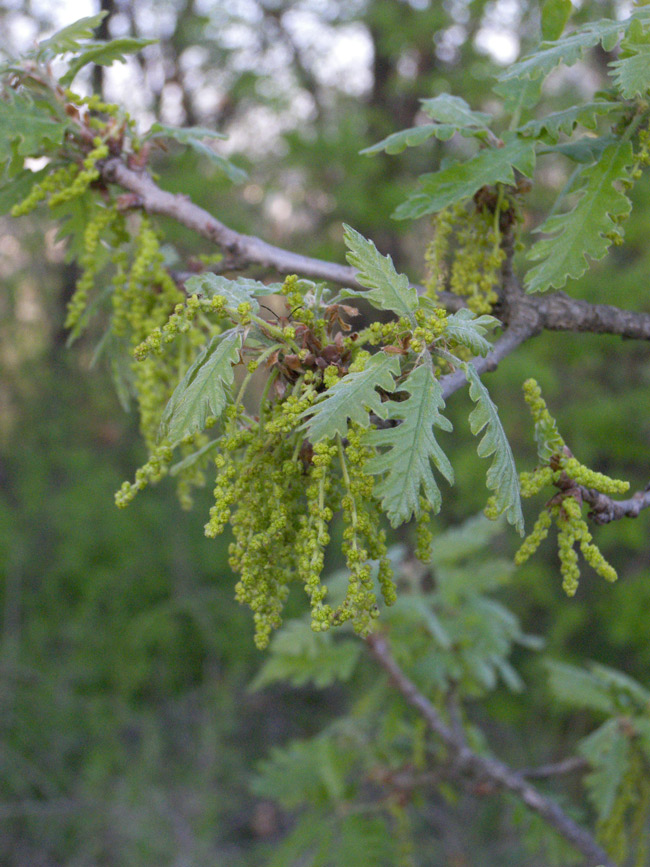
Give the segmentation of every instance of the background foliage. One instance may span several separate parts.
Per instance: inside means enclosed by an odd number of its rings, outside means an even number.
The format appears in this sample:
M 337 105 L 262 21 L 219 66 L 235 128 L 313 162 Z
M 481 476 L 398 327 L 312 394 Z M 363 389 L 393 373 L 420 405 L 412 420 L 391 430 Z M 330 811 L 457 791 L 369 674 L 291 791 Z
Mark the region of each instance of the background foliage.
M 0 651 L 0 860 L 14 865 L 260 864 L 290 865 L 306 849 L 316 863 L 475 864 L 478 850 L 485 865 L 570 863 L 571 854 L 512 804 L 452 792 L 444 779 L 429 780 L 413 799 L 395 779 L 399 770 L 424 774 L 430 746 L 399 700 L 378 683 L 376 669 L 341 642 L 316 644 L 300 619 L 276 641 L 267 660 L 253 649 L 249 619 L 232 600 L 233 579 L 225 564 L 225 543 L 205 540 L 200 532 L 207 499 L 191 515 L 180 512 L 169 483 L 155 496 L 141 496 L 127 516 L 113 509 L 113 491 L 141 459 L 133 418 L 121 412 L 107 372 L 98 364 L 89 376 L 92 341 L 67 352 L 62 327 L 65 305 L 77 276 L 50 229 L 35 221 L 1 226 L 0 549 L 2 632 Z M 413 226 L 387 219 L 441 147 L 434 138 L 424 147 L 369 159 L 358 151 L 413 123 L 420 96 L 451 92 L 486 110 L 489 77 L 500 63 L 485 47 L 487 35 L 536 40 L 540 21 L 536 2 L 342 2 L 138 3 L 104 3 L 109 34 L 162 38 L 116 76 L 98 67 L 91 73 L 109 97 L 132 98 L 131 110 L 150 120 L 207 126 L 230 134 L 234 162 L 249 171 L 249 181 L 233 189 L 192 149 L 157 165 L 167 189 L 184 191 L 233 226 L 307 253 L 338 258 L 342 248 L 341 222 L 349 222 L 393 256 L 399 269 L 422 275 L 428 220 Z M 436 597 L 425 601 L 431 616 L 422 631 L 422 600 L 415 593 L 394 609 L 392 629 L 404 635 L 404 656 L 435 692 L 459 681 L 474 697 L 468 714 L 514 766 L 537 765 L 579 750 L 594 756 L 610 684 L 599 668 L 587 697 L 571 703 L 543 658 L 582 666 L 590 659 L 648 683 L 650 656 L 644 613 L 650 596 L 646 516 L 598 530 L 598 542 L 621 576 L 615 588 L 584 578 L 577 598 L 569 602 L 561 593 L 553 547 L 516 572 L 506 565 L 514 533 L 480 539 L 492 552 L 468 546 L 477 529 L 440 537 Z M 488 382 L 521 468 L 535 463 L 520 381 L 533 370 L 573 449 L 590 466 L 641 487 L 650 431 L 646 408 L 650 366 L 644 345 L 608 337 L 547 333 L 505 361 Z M 626 244 L 571 286 L 572 294 L 607 303 L 615 292 L 620 306 L 647 311 L 648 184 L 638 184 Z M 463 424 L 455 424 L 453 463 L 457 479 L 442 520 L 454 525 L 483 506 L 475 444 Z M 601 81 L 610 57 L 598 48 L 571 74 L 559 74 L 544 96 L 545 111 L 573 104 L 584 80 Z M 8 2 L 0 6 L 0 44 L 51 27 L 50 10 Z M 602 778 L 591 778 L 586 799 L 573 778 L 563 783 L 586 819 L 610 797 Z M 536 184 L 530 218 L 567 180 L 560 160 Z M 591 2 L 575 11 L 574 21 L 623 13 L 623 3 Z M 185 255 L 201 253 L 190 234 L 171 223 L 164 228 Z M 352 68 L 337 68 L 335 46 L 351 39 L 361 58 Z M 452 420 L 472 409 L 469 399 L 458 394 L 447 406 Z M 453 615 L 462 598 L 467 622 Z M 126 73 L 141 84 L 124 90 Z M 543 654 L 527 635 L 543 637 Z M 449 642 L 463 650 L 449 657 Z

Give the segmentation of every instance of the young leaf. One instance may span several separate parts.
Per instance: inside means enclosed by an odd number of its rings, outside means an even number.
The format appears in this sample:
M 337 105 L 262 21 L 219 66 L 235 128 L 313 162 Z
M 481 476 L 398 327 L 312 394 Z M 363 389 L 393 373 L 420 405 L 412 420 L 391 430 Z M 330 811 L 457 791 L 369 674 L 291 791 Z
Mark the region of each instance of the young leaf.
M 613 77 L 617 88 L 625 99 L 633 99 L 638 96 L 644 97 L 650 87 L 650 44 L 635 45 L 634 53 L 611 63 L 610 67 L 614 70 Z
M 586 255 L 593 259 L 600 259 L 605 255 L 612 241 L 607 235 L 617 228 L 616 218 L 621 219 L 631 211 L 631 203 L 627 196 L 613 185 L 616 181 L 628 180 L 628 170 L 633 162 L 633 151 L 630 142 L 621 141 L 606 148 L 599 162 L 585 169 L 581 174 L 586 183 L 576 207 L 569 213 L 551 216 L 536 231 L 554 236 L 538 241 L 529 252 L 528 258 L 542 261 L 528 272 L 525 282 L 529 293 L 544 291 L 551 287 L 559 289 L 564 286 L 568 277 L 575 279 L 583 274 L 588 266 Z
M 227 306 L 235 308 L 240 304 L 246 302 L 251 304 L 254 312 L 260 308 L 254 296 L 267 296 L 280 290 L 282 284 L 273 284 L 267 285 L 259 281 L 248 278 L 239 277 L 235 280 L 230 280 L 222 276 L 208 272 L 190 277 L 185 283 L 186 289 L 189 295 L 193 294 L 202 295 L 209 298 L 219 295 L 225 298 Z
M 470 429 L 475 436 L 486 430 L 477 449 L 479 457 L 487 457 L 494 455 L 492 463 L 487 473 L 487 486 L 494 494 L 498 514 L 505 513 L 508 521 L 523 535 L 524 531 L 524 521 L 521 506 L 519 480 L 511 448 L 501 424 L 496 407 L 492 401 L 475 368 L 471 363 L 463 363 L 462 367 L 469 383 L 470 398 L 477 404 L 469 416 Z
M 613 71 L 613 77 L 617 87 L 625 99 L 632 99 L 637 96 L 644 96 L 650 87 L 650 33 L 644 32 L 642 25 L 638 20 L 633 20 L 621 46 L 621 52 L 617 60 L 609 64 Z
M 445 405 L 440 385 L 429 365 L 423 364 L 413 370 L 399 388 L 410 395 L 406 401 L 399 402 L 391 401 L 384 405 L 389 419 L 402 421 L 399 425 L 367 434 L 367 442 L 378 447 L 388 447 L 386 451 L 370 460 L 366 466 L 366 472 L 373 474 L 385 474 L 375 487 L 375 495 L 379 498 L 392 526 L 396 527 L 420 512 L 420 498 L 421 490 L 437 514 L 441 506 L 442 498 L 431 468 L 432 461 L 449 483 L 453 484 L 454 475 L 450 462 L 435 439 L 433 425 L 447 431 L 452 430 L 452 424 L 439 412 Z
M 579 61 L 586 50 L 600 43 L 605 51 L 611 51 L 616 44 L 620 36 L 630 21 L 616 21 L 608 19 L 603 19 L 597 22 L 590 22 L 580 27 L 569 35 L 550 42 L 543 42 L 538 50 L 509 67 L 500 75 L 499 80 L 505 82 L 520 78 L 535 79 L 544 78 L 559 64 L 572 65 Z M 639 10 L 633 13 L 650 20 L 650 10 Z
M 558 153 L 579 164 L 591 164 L 600 160 L 605 150 L 619 141 L 617 137 L 611 133 L 599 137 L 585 136 L 574 141 L 564 142 L 540 147 L 537 152 L 539 156 L 551 153 Z
M 357 279 L 360 284 L 371 290 L 367 292 L 345 291 L 346 297 L 363 297 L 377 309 L 390 310 L 414 322 L 413 312 L 418 306 L 417 290 L 409 284 L 409 280 L 405 275 L 397 273 L 390 256 L 383 257 L 378 251 L 373 242 L 368 240 L 349 226 L 344 223 L 344 239 L 349 251 L 346 258 L 350 264 L 358 269 Z
M 51 112 L 36 105 L 25 95 L 16 95 L 7 100 L 0 99 L 0 168 L 9 159 L 15 156 L 24 157 L 38 156 L 45 152 L 54 151 L 61 146 L 68 125 L 67 120 L 52 119 Z M 18 161 L 22 170 L 22 160 Z
M 470 198 L 483 186 L 499 183 L 515 184 L 514 167 L 529 178 L 534 168 L 535 158 L 534 142 L 508 134 L 503 148 L 484 148 L 471 159 L 464 163 L 454 164 L 438 172 L 423 175 L 420 179 L 421 189 L 412 194 L 407 201 L 398 206 L 393 215 L 394 219 L 413 219 L 442 210 L 452 204 Z
M 478 316 L 467 308 L 462 308 L 455 313 L 448 316 L 445 329 L 444 336 L 468 348 L 476 355 L 486 356 L 493 347 L 485 336 L 487 330 L 495 327 L 500 324 L 496 318 L 486 314 Z
M 466 101 L 459 97 L 444 93 L 434 98 L 421 99 L 423 111 L 433 120 L 439 123 L 452 125 L 458 130 L 480 129 L 487 130 L 489 124 L 493 117 L 485 112 L 472 111 Z
M 220 445 L 220 439 L 210 441 L 194 452 L 193 452 L 171 466 L 169 470 L 169 476 L 174 477 L 202 460 L 213 450 Z
M 247 178 L 247 173 L 227 159 L 218 154 L 213 148 L 204 143 L 203 139 L 227 139 L 226 135 L 201 127 L 191 127 L 182 129 L 159 123 L 154 123 L 144 139 L 170 138 L 191 148 L 196 152 L 205 157 L 235 183 L 240 183 Z
M 374 155 L 383 151 L 391 155 L 401 153 L 408 147 L 416 147 L 433 137 L 441 141 L 448 141 L 457 131 L 453 125 L 447 124 L 424 124 L 396 132 L 377 143 L 360 151 L 361 155 Z
M 424 112 L 430 116 L 434 123 L 409 128 L 392 134 L 378 143 L 359 152 L 365 155 L 372 155 L 384 151 L 389 154 L 401 153 L 406 147 L 417 146 L 432 137 L 445 141 L 451 138 L 457 131 L 466 136 L 485 136 L 487 132 L 487 125 L 492 118 L 486 113 L 472 111 L 463 99 L 447 94 L 442 94 L 434 98 L 420 100 Z
M 103 66 L 110 66 L 116 61 L 126 63 L 126 55 L 138 52 L 147 45 L 153 44 L 158 40 L 130 37 L 121 37 L 110 41 L 90 43 L 86 46 L 84 51 L 76 58 L 70 62 L 67 72 L 61 77 L 60 82 L 65 87 L 69 86 L 82 68 L 91 63 Z
M 543 133 L 553 142 L 558 142 L 561 133 L 571 135 L 578 123 L 588 129 L 595 130 L 597 126 L 597 117 L 614 111 L 621 112 L 627 108 L 622 104 L 611 101 L 601 100 L 573 106 L 558 112 L 552 113 L 543 118 L 531 120 L 518 129 L 519 135 L 541 138 Z
M 83 18 L 67 26 L 56 32 L 50 37 L 40 42 L 38 46 L 37 59 L 41 62 L 45 62 L 58 55 L 80 51 L 81 43 L 94 38 L 96 30 L 109 12 L 102 11 L 95 15 Z
M 232 330 L 215 336 L 187 371 L 169 399 L 161 420 L 159 439 L 168 439 L 173 446 L 190 434 L 204 430 L 208 415 L 220 416 L 226 404 L 227 398 L 226 390 L 234 379 L 233 366 L 239 362 L 239 351 L 242 344 L 242 335 L 240 331 Z
M 550 459 L 553 455 L 562 454 L 565 444 L 563 439 L 560 434 L 555 420 L 551 418 L 545 418 L 536 422 L 534 428 L 534 437 L 537 447 L 537 452 L 539 460 L 543 463 L 548 463 Z
M 314 444 L 325 438 L 333 438 L 338 434 L 343 437 L 347 434 L 348 419 L 366 428 L 370 425 L 369 413 L 372 412 L 381 418 L 385 417 L 387 403 L 383 403 L 375 388 L 379 387 L 391 393 L 395 387 L 394 378 L 400 374 L 400 364 L 397 356 L 379 352 L 369 359 L 363 371 L 349 372 L 319 396 L 318 402 L 302 413 L 304 417 L 310 416 L 303 426 L 308 432 L 308 437 Z

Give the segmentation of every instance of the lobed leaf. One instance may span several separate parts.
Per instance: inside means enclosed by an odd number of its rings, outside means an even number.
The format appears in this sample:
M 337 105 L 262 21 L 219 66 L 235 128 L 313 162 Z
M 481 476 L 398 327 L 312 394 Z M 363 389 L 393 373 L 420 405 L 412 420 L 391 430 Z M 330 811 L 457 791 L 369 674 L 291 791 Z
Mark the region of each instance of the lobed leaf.
M 235 308 L 242 303 L 251 303 L 254 313 L 260 308 L 255 296 L 266 296 L 278 292 L 281 288 L 281 284 L 272 284 L 268 285 L 253 279 L 242 277 L 232 280 L 210 272 L 206 272 L 192 277 L 185 281 L 186 290 L 189 295 L 193 294 L 202 295 L 209 298 L 219 295 L 226 299 L 227 306 Z
M 557 153 L 565 156 L 575 162 L 583 164 L 590 164 L 599 160 L 606 149 L 620 140 L 611 132 L 599 137 L 585 136 L 574 141 L 542 146 L 538 151 L 538 155 L 545 155 L 551 153 Z
M 531 141 L 508 133 L 503 147 L 482 149 L 471 159 L 466 162 L 452 165 L 438 172 L 423 175 L 420 180 L 421 189 L 412 194 L 407 201 L 398 206 L 393 215 L 394 219 L 413 219 L 432 213 L 439 212 L 450 205 L 471 197 L 482 187 L 498 183 L 515 184 L 514 168 L 518 169 L 522 174 L 530 177 L 533 171 L 535 162 L 535 144 Z
M 363 297 L 377 309 L 390 310 L 401 316 L 408 318 L 414 323 L 413 313 L 418 307 L 418 297 L 416 288 L 411 286 L 407 276 L 397 273 L 390 256 L 382 256 L 372 242 L 344 223 L 344 239 L 349 251 L 346 258 L 350 264 L 358 269 L 357 281 L 372 291 L 345 291 L 345 297 Z
M 492 120 L 491 116 L 485 113 L 471 110 L 463 99 L 449 94 L 442 94 L 434 98 L 420 100 L 423 110 L 435 122 L 409 128 L 392 134 L 378 143 L 361 151 L 362 155 L 372 155 L 384 151 L 389 154 L 397 154 L 409 147 L 414 147 L 433 137 L 443 141 L 449 140 L 457 131 L 466 136 L 485 136 L 488 130 L 486 125 Z
M 609 19 L 586 23 L 567 36 L 553 41 L 544 41 L 538 50 L 513 64 L 500 75 L 499 82 L 506 82 L 516 79 L 535 79 L 544 78 L 555 68 L 561 64 L 572 65 L 579 61 L 586 50 L 600 44 L 606 52 L 611 51 L 634 17 L 646 22 L 650 21 L 650 10 L 641 8 L 634 11 L 630 18 L 622 21 L 616 21 Z
M 475 368 L 471 363 L 461 363 L 469 384 L 470 398 L 477 404 L 469 416 L 470 429 L 475 436 L 486 430 L 478 446 L 478 457 L 494 457 L 487 474 L 487 488 L 493 492 L 498 514 L 505 513 L 508 521 L 523 535 L 524 531 L 524 522 L 520 498 L 519 479 L 510 445 L 501 424 L 496 407 L 492 401 Z
M 565 444 L 563 439 L 560 434 L 555 419 L 548 417 L 535 422 L 534 429 L 534 437 L 537 447 L 537 452 L 540 462 L 547 464 L 553 455 L 562 454 Z
M 227 400 L 227 388 L 232 384 L 234 376 L 233 366 L 239 362 L 239 353 L 242 343 L 242 333 L 237 330 L 231 330 L 214 336 L 185 374 L 171 396 L 164 410 L 159 431 L 159 439 L 168 439 L 174 446 L 187 436 L 203 430 L 209 415 L 219 417 L 225 408 Z
M 492 119 L 491 115 L 483 112 L 471 110 L 466 101 L 461 98 L 444 92 L 435 98 L 420 99 L 423 110 L 430 118 L 438 123 L 453 125 L 457 130 L 468 129 L 480 129 L 487 130 L 488 126 Z
M 617 88 L 625 99 L 632 99 L 638 96 L 644 96 L 650 87 L 650 33 L 644 32 L 642 25 L 638 20 L 633 20 L 624 40 L 621 45 L 621 51 L 618 59 L 609 64 Z
M 301 426 L 308 431 L 308 436 L 312 443 L 316 443 L 325 438 L 330 439 L 337 435 L 346 436 L 348 427 L 348 419 L 366 429 L 370 424 L 369 413 L 373 413 L 381 418 L 385 417 L 386 407 L 376 389 L 379 387 L 391 393 L 395 387 L 394 378 L 400 374 L 400 364 L 397 356 L 379 352 L 369 359 L 363 371 L 349 372 L 332 386 L 320 395 L 316 403 L 301 414 L 309 419 Z
M 372 431 L 367 435 L 367 443 L 380 448 L 387 447 L 386 451 L 370 459 L 366 465 L 366 473 L 384 475 L 375 487 L 375 495 L 379 498 L 392 526 L 396 527 L 420 513 L 420 496 L 422 492 L 437 513 L 441 507 L 442 497 L 431 468 L 432 462 L 449 483 L 453 485 L 454 473 L 450 463 L 434 436 L 433 427 L 437 426 L 446 431 L 452 430 L 452 423 L 439 412 L 445 405 L 441 388 L 429 364 L 422 364 L 414 369 L 399 387 L 400 391 L 408 392 L 409 398 L 402 402 L 391 401 L 384 405 L 387 417 L 392 420 L 401 420 L 401 424 L 384 430 Z
M 576 105 L 560 111 L 552 113 L 543 118 L 531 120 L 518 129 L 520 135 L 540 139 L 544 132 L 552 142 L 558 142 L 561 133 L 571 135 L 578 123 L 588 129 L 595 130 L 597 126 L 597 117 L 613 111 L 623 112 L 626 107 L 613 101 L 600 100 Z
M 569 213 L 551 216 L 536 231 L 554 236 L 538 241 L 528 253 L 528 258 L 541 261 L 527 273 L 525 283 L 529 293 L 544 291 L 551 287 L 559 289 L 564 286 L 568 277 L 575 279 L 583 274 L 588 267 L 587 256 L 593 259 L 600 259 L 605 255 L 612 241 L 607 235 L 617 228 L 615 217 L 619 220 L 627 215 L 631 209 L 631 203 L 627 196 L 613 185 L 616 181 L 628 181 L 628 170 L 633 164 L 633 151 L 630 142 L 621 141 L 607 147 L 599 161 L 581 172 L 586 183 L 576 207 Z
M 109 66 L 116 62 L 126 63 L 126 55 L 136 53 L 148 45 L 153 44 L 158 40 L 152 39 L 129 37 L 120 37 L 109 41 L 104 41 L 86 44 L 84 51 L 76 58 L 70 62 L 67 72 L 60 78 L 60 82 L 64 87 L 68 87 L 82 68 L 91 63 L 103 66 Z
M 80 51 L 82 42 L 93 39 L 96 30 L 108 13 L 104 10 L 93 16 L 85 17 L 78 20 L 56 32 L 50 37 L 40 42 L 38 46 L 37 57 L 41 62 L 49 60 L 58 55 Z
M 408 147 L 416 147 L 433 137 L 441 141 L 448 141 L 457 131 L 453 125 L 447 124 L 424 124 L 393 133 L 379 142 L 360 151 L 361 155 L 374 155 L 383 151 L 391 155 L 401 153 Z
M 205 157 L 235 183 L 240 183 L 247 178 L 247 173 L 229 160 L 223 157 L 204 142 L 205 138 L 224 140 L 228 136 L 203 127 L 190 127 L 182 129 L 156 122 L 151 127 L 144 139 L 170 138 L 181 144 L 189 147 L 199 154 Z
M 645 96 L 650 88 L 650 45 L 644 44 L 637 47 L 634 53 L 611 63 L 610 66 L 613 70 L 613 77 L 616 87 L 625 99 L 632 99 L 638 96 Z
M 0 99 L 0 169 L 7 160 L 13 160 L 17 157 L 18 170 L 22 170 L 24 157 L 38 156 L 48 152 L 52 152 L 61 147 L 68 125 L 67 120 L 53 119 L 49 110 L 45 110 L 26 96 L 19 93 L 6 100 Z
M 472 311 L 467 308 L 462 308 L 455 313 L 447 317 L 444 336 L 469 349 L 476 355 L 486 356 L 492 350 L 492 344 L 484 337 L 488 330 L 501 324 L 494 316 L 486 314 L 478 316 Z

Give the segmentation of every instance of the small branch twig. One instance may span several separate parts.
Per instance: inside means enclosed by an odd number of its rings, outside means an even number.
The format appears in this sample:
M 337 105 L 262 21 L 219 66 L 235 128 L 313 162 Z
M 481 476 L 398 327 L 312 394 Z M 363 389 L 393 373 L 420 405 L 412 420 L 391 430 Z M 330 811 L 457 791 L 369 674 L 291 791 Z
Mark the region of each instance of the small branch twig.
M 624 500 L 614 500 L 606 495 L 595 490 L 580 485 L 579 488 L 583 501 L 592 506 L 588 516 L 597 524 L 605 524 L 626 517 L 637 517 L 642 510 L 650 507 L 650 482 L 643 491 L 638 491 L 629 498 Z
M 256 237 L 236 232 L 181 194 L 173 194 L 161 189 L 146 172 L 131 169 L 119 158 L 111 158 L 100 164 L 104 181 L 118 185 L 136 195 L 138 204 L 149 213 L 169 216 L 223 248 L 229 255 L 233 269 L 251 264 L 258 264 L 285 274 L 291 273 L 353 287 L 358 287 L 355 268 L 294 253 L 270 244 Z M 525 295 L 509 271 L 502 314 L 502 321 L 511 331 L 515 322 L 528 322 L 533 330 L 518 342 L 544 329 L 619 335 L 624 338 L 650 340 L 650 313 L 626 311 L 609 305 L 597 305 L 556 292 L 539 296 Z M 439 295 L 441 304 L 451 312 L 465 306 L 465 301 L 452 293 L 444 292 Z
M 379 633 L 374 633 L 366 639 L 370 652 L 388 675 L 396 688 L 404 698 L 424 719 L 430 728 L 450 750 L 460 771 L 468 774 L 497 788 L 504 789 L 517 796 L 530 809 L 536 813 L 581 853 L 587 860 L 587 867 L 617 867 L 589 832 L 577 825 L 556 803 L 545 796 L 526 780 L 524 775 L 513 770 L 499 760 L 476 753 L 445 723 L 435 707 L 418 689 L 399 666 L 391 652 L 386 637 Z
M 517 773 L 521 776 L 528 779 L 544 779 L 572 773 L 581 773 L 587 771 L 590 767 L 588 762 L 583 757 L 575 756 L 563 760 L 558 762 L 531 768 L 518 769 Z

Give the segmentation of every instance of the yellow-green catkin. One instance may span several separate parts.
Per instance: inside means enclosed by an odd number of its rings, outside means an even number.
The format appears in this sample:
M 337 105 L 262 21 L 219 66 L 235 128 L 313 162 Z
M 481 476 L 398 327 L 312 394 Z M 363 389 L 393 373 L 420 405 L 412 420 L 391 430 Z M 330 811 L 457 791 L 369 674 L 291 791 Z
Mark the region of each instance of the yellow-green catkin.
M 449 251 L 450 239 L 453 231 L 456 213 L 453 208 L 445 208 L 433 217 L 432 222 L 433 235 L 427 246 L 425 253 L 426 275 L 424 283 L 428 294 L 433 300 L 437 300 L 440 292 L 445 290 L 448 278 L 448 270 L 447 258 Z
M 551 523 L 555 521 L 558 531 L 558 550 L 563 589 L 571 597 L 577 592 L 580 573 L 578 562 L 578 550 L 591 567 L 607 581 L 614 582 L 617 577 L 615 569 L 609 564 L 593 541 L 588 525 L 582 516 L 582 500 L 581 485 L 608 495 L 626 492 L 630 485 L 626 482 L 617 480 L 587 468 L 571 455 L 558 431 L 557 426 L 547 407 L 538 384 L 533 378 L 524 382 L 524 395 L 534 420 L 538 451 L 547 461 L 530 473 L 520 473 L 521 496 L 532 497 L 548 485 L 554 485 L 560 490 L 541 512 L 532 531 L 515 555 L 515 563 L 520 566 L 535 552 L 548 533 Z
M 547 536 L 552 522 L 552 516 L 548 510 L 544 509 L 540 514 L 531 532 L 526 538 L 515 555 L 514 561 L 516 565 L 523 565 L 535 552 L 543 541 Z
M 68 305 L 65 327 L 69 329 L 74 337 L 81 329 L 83 315 L 87 307 L 89 293 L 93 288 L 98 273 L 103 263 L 99 251 L 100 245 L 111 224 L 117 217 L 116 209 L 97 205 L 95 210 L 84 231 L 83 244 L 83 252 L 80 258 L 80 265 L 83 273 L 77 282 L 74 293 Z
M 12 216 L 17 217 L 29 214 L 37 207 L 40 202 L 68 187 L 72 184 L 79 171 L 78 166 L 74 163 L 56 169 L 46 176 L 41 182 L 34 184 L 27 197 L 21 202 L 13 206 L 10 212 Z
M 356 425 L 352 425 L 348 431 L 348 441 L 346 449 L 339 440 L 339 454 L 342 477 L 343 496 L 341 500 L 344 528 L 342 548 L 350 574 L 349 582 L 345 600 L 332 614 L 332 623 L 338 625 L 350 619 L 356 632 L 365 638 L 372 630 L 373 623 L 379 613 L 374 587 L 371 561 L 379 561 L 377 579 L 385 602 L 388 606 L 395 601 L 396 595 L 391 566 L 388 559 L 385 532 L 380 527 L 381 513 L 372 498 L 374 478 L 365 472 L 364 468 L 372 453 L 363 443 L 362 430 Z
M 307 504 L 306 514 L 300 515 L 298 535 L 296 541 L 297 565 L 297 574 L 304 586 L 310 601 L 312 616 L 311 626 L 314 631 L 324 631 L 329 628 L 332 615 L 331 607 L 323 602 L 327 589 L 321 582 L 321 575 L 324 564 L 324 551 L 330 540 L 329 526 L 334 514 L 334 500 L 332 495 L 335 488 L 331 465 L 338 452 L 337 445 L 325 440 L 314 445 L 309 477 L 305 493 Z
M 90 185 L 99 178 L 100 172 L 97 166 L 97 162 L 109 156 L 109 147 L 100 137 L 93 140 L 94 147 L 83 160 L 81 169 L 75 176 L 72 182 L 67 186 L 62 188 L 51 195 L 48 202 L 50 208 L 79 197 L 84 194 Z
M 495 288 L 499 280 L 500 270 L 505 257 L 498 228 L 498 218 L 487 209 L 474 208 L 465 214 L 465 219 L 457 224 L 456 243 L 450 275 L 449 285 L 452 292 L 466 298 L 468 306 L 476 314 L 489 313 L 498 298 Z

